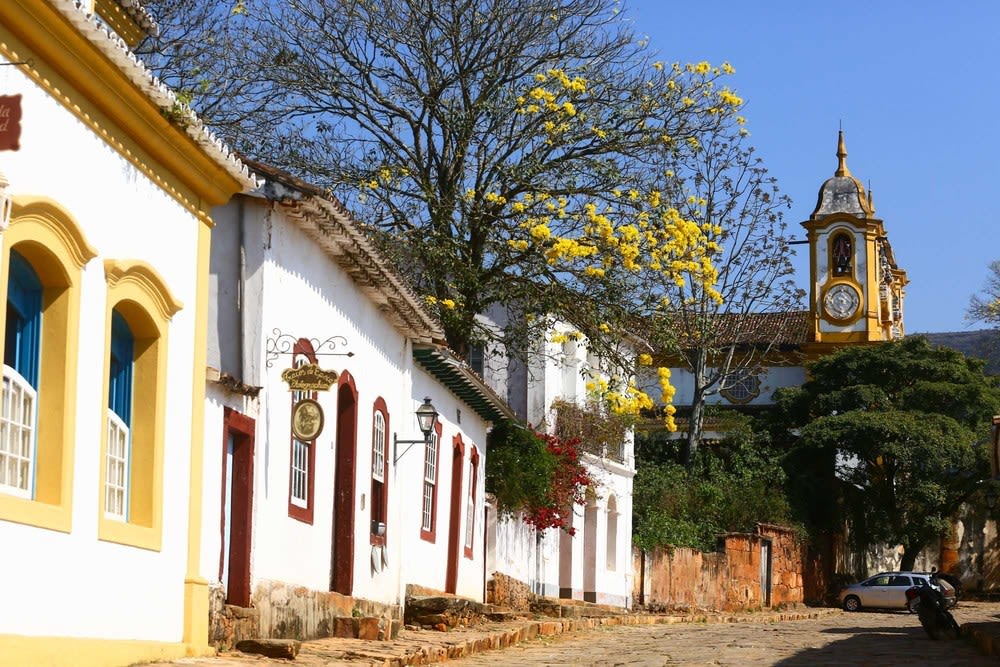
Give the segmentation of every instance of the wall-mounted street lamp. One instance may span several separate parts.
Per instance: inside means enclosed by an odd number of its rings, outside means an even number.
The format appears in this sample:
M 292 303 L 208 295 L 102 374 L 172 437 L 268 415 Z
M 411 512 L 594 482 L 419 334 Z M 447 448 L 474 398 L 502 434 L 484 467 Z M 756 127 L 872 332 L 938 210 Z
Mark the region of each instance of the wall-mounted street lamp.
M 419 427 L 424 436 L 421 440 L 399 440 L 394 432 L 393 462 L 394 466 L 402 456 L 415 444 L 421 443 L 426 444 L 430 440 L 438 414 L 436 408 L 432 405 L 430 397 L 425 397 L 424 402 L 416 411 L 416 415 Z M 405 444 L 409 446 L 401 453 L 398 453 L 398 444 Z

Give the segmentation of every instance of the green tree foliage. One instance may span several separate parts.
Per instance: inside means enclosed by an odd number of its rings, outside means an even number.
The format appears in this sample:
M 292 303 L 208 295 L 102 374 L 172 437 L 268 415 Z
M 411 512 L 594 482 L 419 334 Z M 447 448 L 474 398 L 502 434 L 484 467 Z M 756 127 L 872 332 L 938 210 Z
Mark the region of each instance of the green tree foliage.
M 902 569 L 911 569 L 919 551 L 942 534 L 959 505 L 980 487 L 980 480 L 989 474 L 987 443 L 991 416 L 1000 408 L 1000 394 L 995 379 L 984 376 L 982 362 L 945 348 L 934 348 L 921 336 L 876 345 L 847 347 L 810 365 L 810 379 L 803 387 L 780 391 L 775 423 L 796 448 L 791 459 L 820 466 L 820 477 L 800 482 L 813 489 L 807 514 L 835 529 L 838 521 L 847 520 L 856 548 L 882 543 L 903 545 Z M 828 511 L 840 498 L 843 503 L 843 516 Z
M 167 84 L 181 91 L 228 142 L 247 156 L 281 167 L 333 192 L 383 240 L 382 247 L 440 313 L 450 346 L 461 355 L 495 334 L 475 318 L 497 305 L 520 315 L 509 318 L 502 338 L 514 351 L 537 339 L 551 315 L 578 327 L 594 350 L 613 357 L 632 310 L 642 307 L 643 270 L 678 275 L 683 268 L 706 280 L 705 240 L 697 223 L 684 218 L 661 193 L 672 189 L 662 165 L 694 149 L 718 128 L 734 127 L 742 100 L 721 84 L 729 65 L 661 63 L 634 33 L 617 0 L 307 0 L 295 2 L 192 0 L 147 0 L 161 27 L 161 36 L 140 47 Z
M 587 490 L 594 484 L 586 468 L 580 461 L 579 440 L 575 438 L 563 439 L 555 435 L 537 433 L 505 420 L 497 425 L 488 434 L 488 452 L 485 473 L 486 491 L 494 495 L 500 515 L 507 517 L 518 516 L 528 524 L 540 530 L 559 527 L 574 536 L 576 530 L 572 525 L 573 506 L 585 503 Z
M 779 455 L 769 446 L 765 435 L 752 430 L 746 420 L 735 417 L 727 438 L 719 444 L 698 450 L 689 466 L 680 463 L 683 442 L 665 439 L 664 433 L 645 433 L 637 436 L 637 468 L 633 491 L 634 519 L 633 523 L 634 543 L 644 549 L 667 545 L 689 547 L 707 551 L 715 549 L 720 535 L 729 532 L 751 532 L 759 522 L 790 524 L 791 513 L 783 491 L 784 474 Z

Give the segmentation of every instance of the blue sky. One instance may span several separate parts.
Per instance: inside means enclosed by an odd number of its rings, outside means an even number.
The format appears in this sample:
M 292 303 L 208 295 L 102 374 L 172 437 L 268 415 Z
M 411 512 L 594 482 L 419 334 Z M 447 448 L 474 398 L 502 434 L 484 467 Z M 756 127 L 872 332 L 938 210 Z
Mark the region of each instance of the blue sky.
M 746 100 L 745 113 L 753 143 L 793 205 L 786 218 L 797 238 L 805 238 L 800 223 L 812 213 L 820 184 L 834 173 L 838 123 L 844 127 L 851 172 L 873 191 L 877 217 L 883 219 L 898 265 L 909 273 L 904 322 L 908 333 L 972 330 L 986 325 L 972 325 L 964 318 L 969 297 L 983 288 L 989 262 L 1000 258 L 1000 130 L 1000 88 L 997 84 L 1000 61 L 1000 2 L 986 0 L 945 2 L 879 0 L 826 2 L 811 0 L 704 0 L 680 2 L 668 0 L 626 0 L 624 12 L 663 60 L 729 62 L 737 69 L 728 82 Z M 807 289 L 805 246 L 799 246 L 796 264 L 799 285 Z

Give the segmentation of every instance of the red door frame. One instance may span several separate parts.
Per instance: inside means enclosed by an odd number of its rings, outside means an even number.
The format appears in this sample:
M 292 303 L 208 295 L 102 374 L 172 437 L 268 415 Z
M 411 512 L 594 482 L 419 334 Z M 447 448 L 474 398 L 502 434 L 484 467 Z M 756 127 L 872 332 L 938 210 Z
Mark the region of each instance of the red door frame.
M 254 462 L 255 420 L 226 406 L 224 410 L 222 455 L 222 473 L 220 517 L 221 538 L 220 543 L 219 576 L 220 581 L 228 558 L 229 570 L 226 585 L 226 603 L 243 607 L 250 607 L 250 566 L 252 535 L 253 475 Z M 233 476 L 231 484 L 226 475 L 227 467 L 228 440 L 231 433 L 234 443 L 232 464 Z M 230 525 L 229 554 L 224 553 L 227 521 Z M 230 516 L 226 515 L 226 496 L 232 490 L 229 506 L 232 510 Z
M 457 582 L 461 545 L 460 536 L 463 478 L 465 445 L 460 434 L 453 437 L 450 507 L 446 580 L 445 592 L 452 594 L 457 593 Z
M 354 509 L 356 478 L 356 462 L 358 407 L 358 392 L 353 378 L 348 371 L 343 371 L 338 382 L 336 445 L 332 531 L 332 554 L 330 590 L 345 595 L 351 595 L 353 588 L 355 514 Z

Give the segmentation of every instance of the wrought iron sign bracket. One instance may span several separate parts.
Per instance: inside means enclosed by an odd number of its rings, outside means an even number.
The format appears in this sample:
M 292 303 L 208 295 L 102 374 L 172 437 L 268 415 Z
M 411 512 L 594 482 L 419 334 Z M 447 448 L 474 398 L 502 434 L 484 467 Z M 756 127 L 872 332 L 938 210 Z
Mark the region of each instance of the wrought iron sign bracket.
M 276 327 L 272 333 L 272 337 L 268 337 L 266 343 L 266 367 L 270 369 L 279 356 L 294 354 L 296 344 L 300 340 L 306 340 L 310 343 L 313 353 L 317 356 L 341 356 L 354 357 L 354 352 L 339 352 L 338 348 L 347 346 L 347 339 L 343 336 L 332 336 L 325 339 L 298 337 L 283 332 Z

